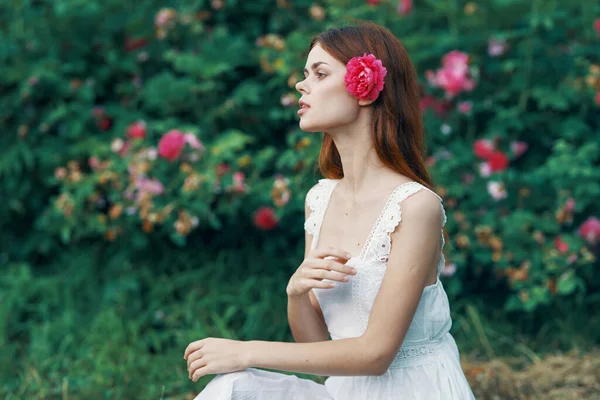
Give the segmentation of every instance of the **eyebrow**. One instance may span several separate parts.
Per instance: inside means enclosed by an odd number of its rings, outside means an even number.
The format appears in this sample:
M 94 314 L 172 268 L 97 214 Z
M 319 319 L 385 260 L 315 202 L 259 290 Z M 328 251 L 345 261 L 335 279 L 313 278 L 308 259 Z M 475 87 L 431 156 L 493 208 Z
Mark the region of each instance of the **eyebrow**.
M 312 64 L 311 69 L 314 70 L 320 65 L 323 64 L 330 65 L 325 62 L 321 61 L 320 61 Z M 304 72 L 305 74 L 309 72 L 308 71 L 305 67 L 304 69 Z

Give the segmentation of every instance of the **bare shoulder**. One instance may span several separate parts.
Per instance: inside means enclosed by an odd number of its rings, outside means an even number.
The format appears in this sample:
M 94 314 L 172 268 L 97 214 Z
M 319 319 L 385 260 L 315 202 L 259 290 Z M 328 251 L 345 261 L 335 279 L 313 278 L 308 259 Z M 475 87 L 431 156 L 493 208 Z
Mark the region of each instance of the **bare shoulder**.
M 443 213 L 440 200 L 436 195 L 425 189 L 421 189 L 404 200 L 401 205 L 401 220 L 404 225 L 411 224 L 425 224 L 434 227 L 441 225 L 441 222 Z

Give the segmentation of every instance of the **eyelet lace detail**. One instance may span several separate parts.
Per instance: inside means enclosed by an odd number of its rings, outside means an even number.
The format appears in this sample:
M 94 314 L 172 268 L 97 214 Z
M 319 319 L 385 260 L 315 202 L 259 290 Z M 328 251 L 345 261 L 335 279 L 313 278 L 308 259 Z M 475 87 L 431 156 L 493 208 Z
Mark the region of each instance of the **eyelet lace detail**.
M 364 269 L 359 271 L 353 282 L 353 303 L 355 310 L 358 310 L 361 332 L 365 331 L 368 324 L 368 317 L 371 311 L 370 307 L 364 308 L 365 303 L 372 306 L 381 285 L 389 257 L 391 246 L 391 235 L 401 220 L 401 202 L 422 189 L 426 189 L 442 200 L 437 194 L 418 182 L 408 182 L 396 188 L 389 197 L 380 214 L 359 256 L 365 265 Z M 438 277 L 444 266 L 445 261 L 442 253 L 438 267 Z M 447 220 L 442 204 L 442 228 Z M 441 246 L 444 247 L 443 231 L 441 237 Z
M 310 189 L 306 196 L 306 204 L 309 208 L 311 212 L 304 224 L 304 229 L 313 237 L 312 246 L 314 247 L 316 244 L 323 218 L 332 192 L 336 181 L 332 181 L 327 179 L 320 179 L 317 184 Z

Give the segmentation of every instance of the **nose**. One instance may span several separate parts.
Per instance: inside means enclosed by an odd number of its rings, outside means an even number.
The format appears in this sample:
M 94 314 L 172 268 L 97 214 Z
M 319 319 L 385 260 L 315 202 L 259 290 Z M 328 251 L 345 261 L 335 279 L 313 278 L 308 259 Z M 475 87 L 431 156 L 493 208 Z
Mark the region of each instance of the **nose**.
M 296 83 L 295 88 L 297 91 L 303 94 L 306 94 L 307 92 L 306 77 L 305 79 Z

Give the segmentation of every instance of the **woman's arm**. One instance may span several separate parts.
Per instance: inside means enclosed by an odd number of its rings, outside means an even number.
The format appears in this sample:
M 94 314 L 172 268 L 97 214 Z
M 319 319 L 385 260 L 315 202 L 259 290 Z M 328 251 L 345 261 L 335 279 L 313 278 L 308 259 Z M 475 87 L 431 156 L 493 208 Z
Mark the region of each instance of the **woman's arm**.
M 430 193 L 422 190 L 403 202 L 401 227 L 392 233 L 392 246 L 384 278 L 372 308 L 367 329 L 361 337 L 313 343 L 289 343 L 254 341 L 247 342 L 247 355 L 250 366 L 264 368 L 320 375 L 381 375 L 386 371 L 400 348 L 420 300 L 424 287 L 431 283 L 435 275 L 433 271 L 440 257 L 441 209 L 439 200 Z
M 327 376 L 338 375 L 381 375 L 387 370 L 401 346 L 419 303 L 424 287 L 437 277 L 437 262 L 440 256 L 441 218 L 441 206 L 438 199 L 428 192 L 422 190 L 403 202 L 401 227 L 391 234 L 392 244 L 385 274 L 371 311 L 367 328 L 361 337 L 306 343 L 290 343 L 255 341 L 243 342 L 224 339 L 208 338 L 190 343 L 183 354 L 188 363 L 189 376 L 195 380 L 204 375 L 230 372 L 255 367 Z
M 317 300 L 311 290 L 308 294 L 297 296 L 288 296 L 288 303 L 287 310 L 288 322 L 294 338 L 297 343 L 325 341 L 329 339 L 329 335 L 327 327 Z M 311 247 L 313 237 L 305 231 L 305 250 L 304 257 L 306 258 Z M 308 206 L 305 206 L 305 219 L 308 219 L 310 212 Z

